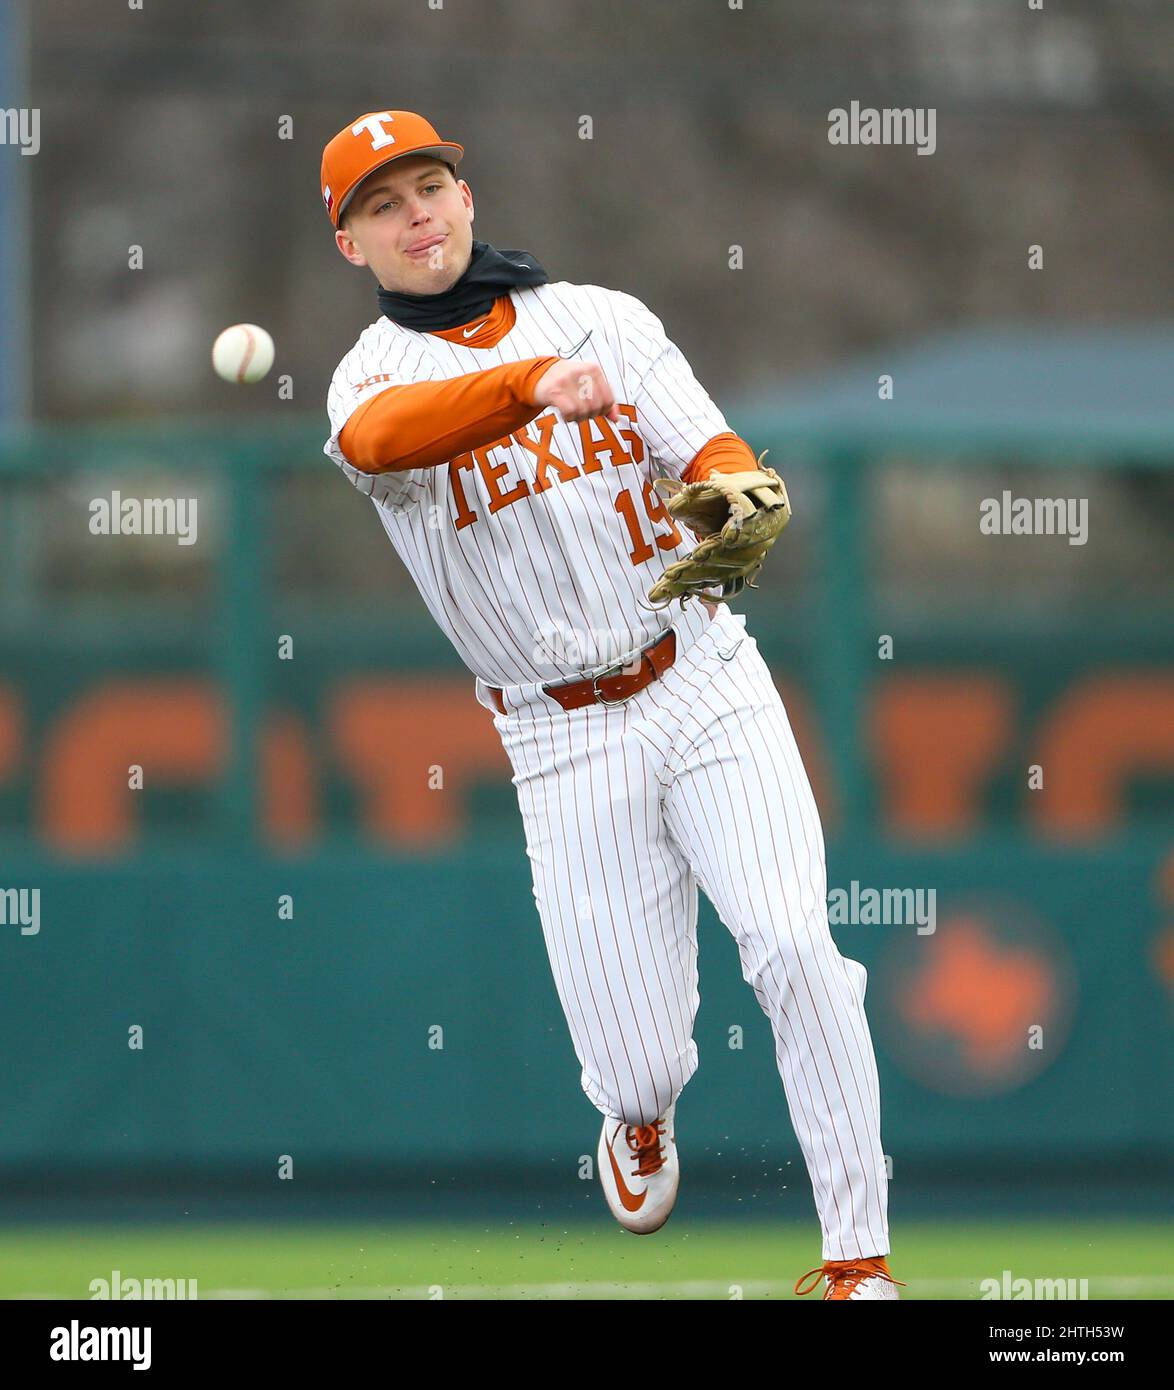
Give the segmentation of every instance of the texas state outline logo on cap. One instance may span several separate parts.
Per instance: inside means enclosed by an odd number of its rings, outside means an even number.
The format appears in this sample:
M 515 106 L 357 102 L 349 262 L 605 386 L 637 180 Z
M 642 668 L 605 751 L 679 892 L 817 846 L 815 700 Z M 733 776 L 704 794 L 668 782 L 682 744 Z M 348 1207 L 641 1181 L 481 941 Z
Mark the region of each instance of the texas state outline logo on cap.
M 328 215 L 336 229 L 348 203 L 364 179 L 378 168 L 396 159 L 412 155 L 431 155 L 455 166 L 463 156 L 465 150 L 458 144 L 442 140 L 430 122 L 415 112 L 384 110 L 364 114 L 338 132 L 324 148 L 321 171 L 321 193 Z

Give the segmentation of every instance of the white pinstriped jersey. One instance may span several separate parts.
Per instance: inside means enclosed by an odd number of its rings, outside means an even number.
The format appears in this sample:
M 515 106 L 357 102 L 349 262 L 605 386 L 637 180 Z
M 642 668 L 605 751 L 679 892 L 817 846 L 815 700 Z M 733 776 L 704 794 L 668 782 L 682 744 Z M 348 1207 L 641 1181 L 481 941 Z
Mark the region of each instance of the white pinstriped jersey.
M 651 479 L 680 475 L 708 440 L 730 428 L 657 317 L 626 292 L 560 282 L 510 291 L 517 321 L 494 347 L 473 348 L 381 318 L 366 329 L 334 373 L 327 400 L 332 435 L 323 449 L 360 491 L 371 497 L 390 538 L 431 612 L 471 671 L 490 684 L 505 686 L 565 680 L 630 654 L 674 622 L 669 610 L 650 611 L 645 595 L 667 565 L 687 554 L 697 542 L 664 511 Z M 514 361 L 560 353 L 569 359 L 594 361 L 602 368 L 622 409 L 622 420 L 565 423 L 549 408 L 507 439 L 438 466 L 374 475 L 353 468 L 339 448 L 339 435 L 358 406 L 390 386 L 448 379 Z M 700 612 L 684 622 L 700 631 L 706 617 Z

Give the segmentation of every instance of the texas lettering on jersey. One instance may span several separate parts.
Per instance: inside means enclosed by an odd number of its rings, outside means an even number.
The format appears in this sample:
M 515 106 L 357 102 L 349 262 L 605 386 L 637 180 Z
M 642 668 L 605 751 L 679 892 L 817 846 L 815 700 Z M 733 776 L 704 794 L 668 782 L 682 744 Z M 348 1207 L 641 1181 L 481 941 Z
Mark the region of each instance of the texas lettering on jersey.
M 552 441 L 558 417 L 552 413 L 537 418 L 530 426 L 483 447 L 459 455 L 449 464 L 448 475 L 454 504 L 453 521 L 458 530 L 477 522 L 479 514 L 469 503 L 461 479 L 461 471 L 478 469 L 487 499 L 486 512 L 491 515 L 529 496 L 537 496 L 556 483 L 563 484 L 604 470 L 605 463 L 617 469 L 627 464 L 640 465 L 646 456 L 643 441 L 633 430 L 622 428 L 615 432 L 605 417 L 576 422 L 581 464 L 569 463 L 555 453 Z M 646 514 L 653 525 L 655 543 L 660 549 L 675 550 L 683 541 L 682 532 L 661 501 L 650 480 L 643 479 L 641 493 Z M 623 488 L 617 493 L 614 505 L 627 524 L 633 544 L 629 558 L 634 565 L 650 559 L 653 553 L 632 505 L 631 494 Z M 509 475 L 510 461 L 494 462 L 494 451 L 516 444 L 533 456 L 533 482 L 524 477 L 514 481 Z M 636 426 L 636 407 L 620 402 L 618 410 Z

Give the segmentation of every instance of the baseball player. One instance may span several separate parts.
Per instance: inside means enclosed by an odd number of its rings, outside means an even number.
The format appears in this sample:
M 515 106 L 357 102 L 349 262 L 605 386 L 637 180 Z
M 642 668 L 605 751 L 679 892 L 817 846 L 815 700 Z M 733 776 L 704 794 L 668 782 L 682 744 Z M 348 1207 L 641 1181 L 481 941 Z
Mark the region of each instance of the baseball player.
M 781 701 L 754 639 L 723 602 L 756 572 L 789 512 L 782 482 L 730 428 L 655 315 L 631 294 L 552 280 L 532 255 L 473 240 L 474 196 L 455 170 L 464 152 L 412 111 L 373 111 L 346 125 L 324 148 L 320 190 L 342 257 L 376 276 L 380 314 L 340 362 L 329 388 L 327 454 L 372 504 L 429 609 L 475 677 L 475 697 L 491 714 L 513 770 L 546 948 L 589 1100 L 602 1114 L 598 1172 L 611 1213 L 629 1232 L 652 1233 L 668 1220 L 678 1189 L 675 1101 L 696 1068 L 698 886 L 737 941 L 743 971 L 771 1025 L 780 1076 L 814 1190 L 823 1233 L 823 1263 L 795 1286 L 808 1293 L 824 1278 L 826 1299 L 896 1299 L 888 1267 L 887 1178 L 879 1131 L 879 1082 L 864 1008 L 865 968 L 839 954 L 828 930 L 823 836 L 815 804 Z

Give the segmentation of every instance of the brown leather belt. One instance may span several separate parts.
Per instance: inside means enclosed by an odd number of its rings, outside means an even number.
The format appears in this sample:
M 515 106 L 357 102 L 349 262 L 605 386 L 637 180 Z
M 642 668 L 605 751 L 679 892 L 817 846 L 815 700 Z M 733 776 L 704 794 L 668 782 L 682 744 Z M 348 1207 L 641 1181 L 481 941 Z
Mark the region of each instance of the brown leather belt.
M 630 662 L 610 669 L 618 674 L 605 674 L 568 684 L 542 686 L 542 691 L 556 701 L 567 711 L 598 703 L 607 706 L 622 703 L 660 677 L 673 665 L 676 655 L 676 633 L 670 628 L 664 635 Z M 501 688 L 485 686 L 495 706 L 502 715 L 507 713 Z

